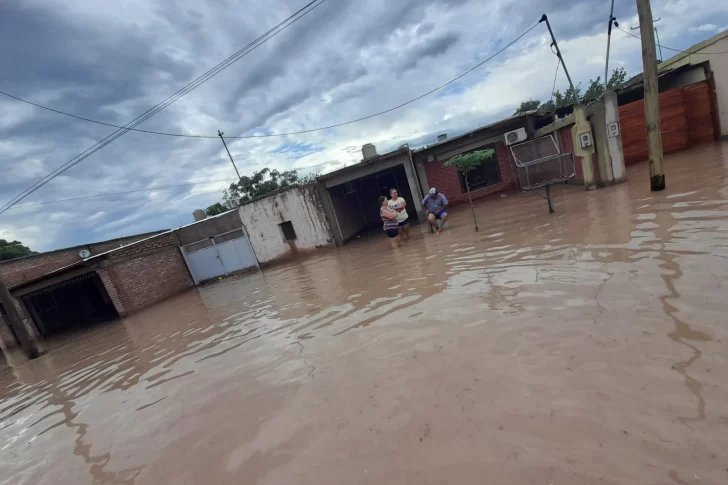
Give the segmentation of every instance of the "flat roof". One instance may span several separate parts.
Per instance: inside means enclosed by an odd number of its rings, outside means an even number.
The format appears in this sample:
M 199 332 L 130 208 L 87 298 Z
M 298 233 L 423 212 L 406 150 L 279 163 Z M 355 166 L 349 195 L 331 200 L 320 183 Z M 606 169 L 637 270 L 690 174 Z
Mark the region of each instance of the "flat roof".
M 705 55 L 717 54 L 717 52 L 710 51 L 703 53 L 699 51 L 723 39 L 728 37 L 728 30 L 725 30 L 712 37 L 696 44 L 668 59 L 658 64 L 658 70 L 662 66 L 667 67 L 686 57 L 694 54 Z
M 70 264 L 45 273 L 36 277 L 24 281 L 8 288 L 10 290 L 15 290 L 53 276 L 58 275 L 67 271 L 84 265 L 89 261 L 103 257 L 120 250 L 126 249 L 130 247 L 147 241 L 161 235 L 167 234 L 172 232 L 172 230 L 165 230 L 152 233 L 141 234 L 140 236 L 150 235 L 149 236 L 119 247 L 110 250 L 102 253 L 97 254 Z M 106 241 L 108 242 L 112 242 L 116 240 Z M 78 246 L 82 248 L 86 246 Z
M 359 168 L 369 166 L 394 157 L 398 155 L 408 153 L 409 149 L 408 147 L 401 147 L 396 150 L 362 160 L 360 162 L 319 176 L 316 180 L 326 180 L 347 172 L 359 169 Z
M 166 228 L 165 230 L 161 230 L 138 234 L 120 237 L 112 239 L 63 248 L 53 250 L 34 254 L 4 261 L 0 261 L 0 265 L 9 263 L 40 256 L 47 255 L 70 250 L 87 248 L 90 246 L 115 242 L 135 237 L 146 237 L 169 231 Z
M 413 150 L 413 153 L 418 153 L 452 142 L 471 135 L 482 130 L 491 130 L 508 124 L 515 121 L 528 118 L 530 116 L 538 114 L 538 110 L 531 110 L 531 111 L 520 113 L 511 117 L 499 120 L 487 125 L 482 126 L 451 138 L 417 149 Z

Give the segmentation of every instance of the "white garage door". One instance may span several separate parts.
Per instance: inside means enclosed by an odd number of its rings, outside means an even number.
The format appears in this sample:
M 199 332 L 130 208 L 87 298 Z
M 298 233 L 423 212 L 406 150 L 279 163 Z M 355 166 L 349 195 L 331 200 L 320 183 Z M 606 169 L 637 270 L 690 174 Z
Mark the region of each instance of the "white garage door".
M 196 284 L 200 282 L 246 269 L 257 266 L 257 261 L 249 241 L 241 229 L 186 245 L 181 248 L 190 271 Z

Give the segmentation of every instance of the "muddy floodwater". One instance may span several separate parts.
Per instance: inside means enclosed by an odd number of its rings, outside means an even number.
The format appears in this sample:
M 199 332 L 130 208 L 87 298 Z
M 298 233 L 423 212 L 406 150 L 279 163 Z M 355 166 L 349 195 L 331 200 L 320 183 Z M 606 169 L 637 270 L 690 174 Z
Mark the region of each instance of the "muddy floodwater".
M 307 259 L 188 292 L 130 318 L 47 340 L 48 354 L 30 363 L 13 353 L 0 363 L 0 484 L 180 484 L 642 484 L 728 484 L 728 144 L 714 144 L 666 158 L 667 191 L 651 194 L 647 164 L 629 167 L 629 183 L 588 193 L 574 186 L 554 190 L 556 213 L 550 216 L 539 194 L 513 194 L 477 204 L 480 232 L 475 233 L 467 206 L 453 211 L 449 230 L 438 236 L 416 227 L 413 240 L 392 251 L 382 232 L 363 237 L 340 249 L 324 250 Z

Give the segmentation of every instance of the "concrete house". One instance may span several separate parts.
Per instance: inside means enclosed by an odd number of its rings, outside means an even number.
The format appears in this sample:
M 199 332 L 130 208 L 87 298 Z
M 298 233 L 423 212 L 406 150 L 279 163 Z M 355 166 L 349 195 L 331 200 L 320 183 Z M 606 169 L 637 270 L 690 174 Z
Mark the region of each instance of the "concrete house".
M 452 206 L 467 202 L 466 186 L 462 175 L 453 167 L 447 167 L 443 164 L 453 156 L 483 149 L 493 149 L 497 155 L 469 174 L 471 196 L 473 200 L 508 191 L 516 190 L 520 188 L 516 167 L 509 149 L 505 143 L 505 133 L 523 128 L 528 139 L 532 140 L 535 129 L 535 115 L 528 113 L 502 120 L 455 137 L 449 138 L 442 136 L 437 143 L 412 151 L 422 193 L 427 193 L 430 187 L 435 187 L 446 196 Z
M 318 179 L 324 209 L 331 226 L 336 243 L 340 245 L 366 230 L 381 226 L 381 221 L 377 199 L 382 195 L 389 197 L 391 188 L 396 188 L 401 196 L 408 201 L 407 211 L 411 220 L 418 220 L 423 217 L 421 202 L 423 195 L 409 147 L 405 146 L 391 152 L 379 155 L 373 145 L 365 145 L 363 149 L 364 158 L 360 163 L 322 175 Z
M 45 337 L 70 328 L 88 325 L 128 315 L 191 287 L 193 282 L 179 248 L 178 240 L 171 231 L 164 231 L 40 254 L 5 262 L 0 265 L 0 269 L 12 295 L 26 320 L 26 326 L 38 337 Z M 14 345 L 17 341 L 6 331 L 2 337 L 5 344 Z

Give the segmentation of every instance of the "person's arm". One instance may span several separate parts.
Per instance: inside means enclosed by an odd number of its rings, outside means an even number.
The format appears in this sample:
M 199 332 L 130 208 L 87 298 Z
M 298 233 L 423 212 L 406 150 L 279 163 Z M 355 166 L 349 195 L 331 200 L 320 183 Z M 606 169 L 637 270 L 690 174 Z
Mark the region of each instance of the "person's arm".
M 441 212 L 447 209 L 449 202 L 447 198 L 442 194 L 440 194 L 442 197 L 443 205 L 439 212 Z
M 398 212 L 401 212 L 405 210 L 407 204 L 406 203 L 405 199 L 400 197 L 398 200 L 398 207 L 394 209 Z
M 427 199 L 429 196 L 428 194 L 422 201 L 423 211 L 424 209 L 425 213 L 429 215 L 429 210 L 426 204 Z
M 397 212 L 390 208 L 386 209 L 383 209 L 381 212 L 383 217 L 387 219 L 392 220 L 397 219 Z

